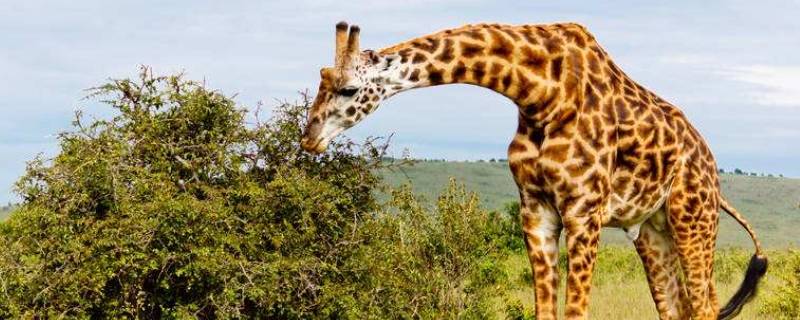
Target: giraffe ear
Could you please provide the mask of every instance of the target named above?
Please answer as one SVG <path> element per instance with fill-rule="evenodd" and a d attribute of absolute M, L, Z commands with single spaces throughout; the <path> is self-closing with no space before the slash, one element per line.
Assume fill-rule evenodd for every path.
<path fill-rule="evenodd" d="M 366 60 L 370 63 L 374 65 L 380 63 L 380 55 L 375 52 L 376 51 L 370 50 L 366 50 L 362 53 L 366 56 Z"/>

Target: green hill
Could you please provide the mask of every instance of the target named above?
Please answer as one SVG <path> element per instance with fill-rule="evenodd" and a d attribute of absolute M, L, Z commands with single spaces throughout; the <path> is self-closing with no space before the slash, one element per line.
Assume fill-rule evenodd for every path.
<path fill-rule="evenodd" d="M 724 195 L 744 214 L 754 227 L 765 246 L 771 248 L 800 247 L 800 237 L 795 236 L 800 227 L 800 179 L 721 174 L 721 182 Z M 516 186 L 511 177 L 507 162 L 419 162 L 411 166 L 405 166 L 400 169 L 388 170 L 382 174 L 389 185 L 396 186 L 409 181 L 413 184 L 413 189 L 429 201 L 433 200 L 446 185 L 448 180 L 452 177 L 465 184 L 469 189 L 478 193 L 485 207 L 501 210 L 506 203 L 519 201 Z M 718 242 L 720 246 L 750 246 L 750 241 L 746 234 L 733 219 L 723 213 Z M 629 242 L 619 229 L 604 229 L 603 242 L 620 244 Z M 0 210 L 0 221 L 5 220 L 11 209 L 3 206 Z"/>
<path fill-rule="evenodd" d="M 800 237 L 795 236 L 800 228 L 800 179 L 722 174 L 721 181 L 724 195 L 743 213 L 756 230 L 758 235 L 766 247 L 775 248 L 796 247 L 800 246 Z M 426 162 L 422 161 L 411 166 L 385 172 L 384 177 L 389 185 L 397 185 L 408 181 L 412 182 L 414 190 L 431 200 L 445 187 L 448 180 L 452 177 L 465 184 L 469 189 L 478 193 L 486 207 L 500 209 L 508 202 L 519 201 L 516 186 L 512 179 L 506 162 Z M 743 229 L 730 216 L 722 213 L 718 244 L 722 246 L 750 246 L 750 241 Z M 628 243 L 621 230 L 604 228 L 604 243 Z"/>

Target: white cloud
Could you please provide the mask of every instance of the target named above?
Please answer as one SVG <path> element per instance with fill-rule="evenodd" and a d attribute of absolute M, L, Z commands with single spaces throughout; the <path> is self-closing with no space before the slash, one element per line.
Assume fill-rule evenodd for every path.
<path fill-rule="evenodd" d="M 691 67 L 691 70 L 717 75 L 727 79 L 748 85 L 742 93 L 758 104 L 766 106 L 800 106 L 800 65 L 792 64 L 784 65 L 750 64 L 743 65 L 730 61 L 724 61 L 719 58 L 706 54 L 681 53 L 665 55 L 659 58 L 662 63 L 680 65 L 681 68 Z"/>
<path fill-rule="evenodd" d="M 720 73 L 731 79 L 742 82 L 757 85 L 747 94 L 756 102 L 763 105 L 778 106 L 800 106 L 800 66 L 782 66 L 754 65 L 752 66 L 736 67 L 721 71 Z"/>

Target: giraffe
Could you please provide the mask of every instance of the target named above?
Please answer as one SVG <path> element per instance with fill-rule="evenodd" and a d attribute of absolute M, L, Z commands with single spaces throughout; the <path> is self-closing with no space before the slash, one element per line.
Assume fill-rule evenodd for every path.
<path fill-rule="evenodd" d="M 518 108 L 518 128 L 508 148 L 508 162 L 519 191 L 521 226 L 533 274 L 537 320 L 557 319 L 558 255 L 560 234 L 564 230 L 568 261 L 566 284 L 565 319 L 587 319 L 591 281 L 602 227 L 622 228 L 634 244 L 646 271 L 650 290 L 660 319 L 728 319 L 734 317 L 755 293 L 757 283 L 766 271 L 767 259 L 751 226 L 721 195 L 715 160 L 704 140 L 679 109 L 629 78 L 583 26 L 573 23 L 530 25 L 473 24 L 442 31 L 407 41 L 376 51 L 359 49 L 360 27 L 342 22 L 336 25 L 335 66 L 322 68 L 320 87 L 309 112 L 301 147 L 312 153 L 322 153 L 331 139 L 377 109 L 381 101 L 401 92 L 415 88 L 458 83 L 485 87 L 509 98 Z M 756 248 L 740 287 L 725 307 L 719 309 L 713 277 L 713 259 L 720 208 L 730 214 L 749 234 Z"/>

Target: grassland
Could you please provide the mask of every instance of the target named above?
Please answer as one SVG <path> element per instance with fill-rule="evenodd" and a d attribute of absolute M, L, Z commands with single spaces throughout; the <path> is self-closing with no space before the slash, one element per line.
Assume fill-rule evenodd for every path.
<path fill-rule="evenodd" d="M 723 193 L 733 204 L 748 219 L 767 248 L 800 247 L 800 239 L 797 235 L 797 231 L 800 227 L 800 179 L 721 174 L 721 182 Z M 384 172 L 385 180 L 391 185 L 397 185 L 411 181 L 414 190 L 430 199 L 434 199 L 451 177 L 465 184 L 468 189 L 478 193 L 486 207 L 500 209 L 508 202 L 519 201 L 516 186 L 512 179 L 506 162 L 419 162 L 412 166 Z M 722 214 L 718 243 L 722 247 L 750 247 L 750 241 L 747 235 L 735 221 L 726 214 Z M 604 229 L 603 243 L 618 244 L 629 244 L 622 232 L 616 229 Z"/>
<path fill-rule="evenodd" d="M 751 222 L 769 251 L 770 269 L 762 284 L 760 295 L 744 309 L 738 319 L 784 319 L 767 305 L 781 287 L 786 286 L 786 275 L 792 273 L 797 264 L 800 241 L 796 230 L 800 229 L 800 179 L 723 174 L 721 183 L 725 195 Z M 655 318 L 656 312 L 639 259 L 629 242 L 619 230 L 605 229 L 594 278 L 590 313 L 594 319 L 642 319 Z M 508 203 L 517 201 L 517 192 L 506 163 L 500 162 L 420 162 L 414 165 L 381 173 L 387 183 L 395 186 L 407 182 L 411 183 L 415 192 L 432 201 L 446 186 L 449 179 L 454 178 L 466 185 L 468 189 L 478 193 L 485 207 L 500 210 Z M 720 250 L 716 253 L 715 274 L 720 303 L 725 303 L 738 287 L 752 251 L 750 241 L 746 234 L 731 218 L 723 214 L 719 239 Z M 525 313 L 532 313 L 534 292 L 531 286 L 531 272 L 526 255 L 521 251 L 506 255 L 497 264 L 501 275 L 495 283 L 481 290 L 491 290 L 498 318 L 507 318 L 509 305 L 519 305 Z M 559 300 L 563 313 L 564 289 L 563 276 Z M 0 222 L 9 214 L 9 208 L 0 208 Z"/>
<path fill-rule="evenodd" d="M 791 273 L 789 260 L 796 259 L 800 242 L 796 229 L 800 229 L 800 179 L 721 174 L 721 183 L 724 195 L 743 213 L 755 228 L 765 246 L 770 249 L 770 271 L 763 281 L 761 294 L 744 309 L 738 319 L 780 319 L 779 315 L 764 313 L 771 293 L 785 285 L 784 276 Z M 656 314 L 639 258 L 622 232 L 615 229 L 604 229 L 601 251 L 593 283 L 593 291 L 590 312 L 595 319 L 641 319 L 654 318 Z M 455 178 L 480 195 L 484 206 L 500 210 L 508 203 L 518 201 L 517 189 L 510 175 L 507 163 L 501 162 L 419 162 L 412 166 L 382 173 L 385 179 L 391 186 L 410 182 L 417 193 L 434 200 L 450 178 Z M 752 249 L 750 240 L 738 224 L 728 216 L 722 214 L 718 245 L 723 248 L 717 254 L 715 266 L 720 303 L 725 303 L 738 287 Z M 531 272 L 526 255 L 510 255 L 500 264 L 506 279 L 497 284 L 497 306 L 505 306 L 511 303 L 521 304 L 527 312 L 532 312 L 534 292 L 530 285 Z M 564 285 L 561 285 L 560 300 L 563 309 Z M 502 318 L 506 311 L 499 308 L 497 312 Z"/>
<path fill-rule="evenodd" d="M 770 249 L 770 271 L 763 281 L 761 294 L 744 309 L 738 319 L 779 319 L 778 315 L 764 313 L 771 292 L 784 285 L 784 275 L 791 273 L 788 261 L 798 254 L 795 248 L 800 247 L 800 240 L 796 230 L 800 229 L 800 179 L 721 174 L 721 183 L 724 195 L 741 211 L 754 226 L 764 245 Z M 601 251 L 594 279 L 590 314 L 596 319 L 643 319 L 654 318 L 656 314 L 639 258 L 622 232 L 615 229 L 604 229 Z M 501 162 L 419 162 L 412 166 L 383 173 L 385 179 L 391 186 L 409 182 L 415 191 L 431 200 L 435 198 L 450 178 L 455 178 L 480 195 L 484 205 L 488 208 L 501 210 L 506 203 L 518 201 L 517 189 L 510 175 L 507 163 Z M 718 245 L 724 249 L 718 251 L 715 267 L 720 303 L 725 303 L 738 287 L 752 249 L 748 236 L 732 218 L 722 214 Z M 532 312 L 534 292 L 530 285 L 531 272 L 526 255 L 510 255 L 500 264 L 506 279 L 497 284 L 497 306 L 504 306 L 510 303 L 521 304 L 526 311 Z M 564 286 L 562 282 L 560 296 L 560 302 L 563 309 Z M 505 310 L 497 309 L 498 314 L 503 317 Z"/>
<path fill-rule="evenodd" d="M 598 255 L 598 260 L 593 279 L 592 298 L 590 304 L 590 313 L 593 319 L 653 319 L 657 315 L 640 261 L 634 250 L 614 245 L 602 247 Z M 495 305 L 502 306 L 511 303 L 521 304 L 530 313 L 535 307 L 533 301 L 534 291 L 530 285 L 531 273 L 527 257 L 523 254 L 509 255 L 501 264 L 506 276 L 505 281 L 499 281 L 497 287 L 493 288 L 497 294 Z M 770 271 L 765 277 L 761 285 L 760 294 L 744 308 L 738 319 L 781 319 L 780 315 L 767 307 L 771 297 L 771 293 L 785 284 L 781 276 L 790 273 L 792 255 L 797 255 L 798 251 L 778 250 L 771 250 L 767 253 L 771 260 Z M 739 286 L 747 260 L 751 254 L 748 250 L 731 248 L 718 251 L 715 262 L 716 282 L 720 303 L 726 303 Z M 563 275 L 559 295 L 559 303 L 563 315 L 563 310 L 565 285 Z M 505 317 L 505 310 L 497 309 L 501 319 Z M 563 256 L 561 270 L 565 268 Z"/>

